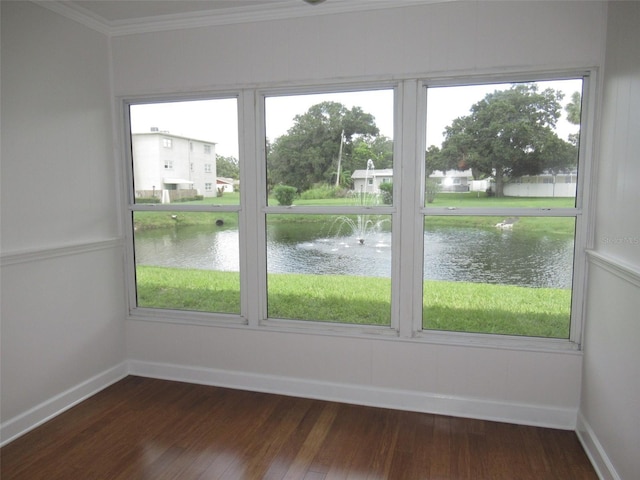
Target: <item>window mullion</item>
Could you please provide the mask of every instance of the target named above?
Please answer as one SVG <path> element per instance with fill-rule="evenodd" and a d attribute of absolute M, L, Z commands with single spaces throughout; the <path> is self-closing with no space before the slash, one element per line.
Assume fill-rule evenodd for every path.
<path fill-rule="evenodd" d="M 399 174 L 399 186 L 393 190 L 399 193 L 394 200 L 398 202 L 399 214 L 394 229 L 396 236 L 394 243 L 394 266 L 394 303 L 397 307 L 399 336 L 406 338 L 412 337 L 417 329 L 414 320 L 419 315 L 421 304 L 421 286 L 422 270 L 420 264 L 416 264 L 415 258 L 421 258 L 422 245 L 417 239 L 417 232 L 422 229 L 419 217 L 420 178 L 423 161 L 420 161 L 423 141 L 419 132 L 423 131 L 421 89 L 418 81 L 409 80 L 402 83 L 399 89 L 399 131 L 396 137 L 400 139 L 400 159 L 396 164 L 396 170 Z"/>
<path fill-rule="evenodd" d="M 265 268 L 266 270 L 264 220 L 262 195 L 264 197 L 264 149 L 264 129 L 260 119 L 262 110 L 257 92 L 245 89 L 240 96 L 239 129 L 239 140 L 240 146 L 239 155 L 242 183 L 241 192 L 240 233 L 241 313 L 246 318 L 249 325 L 257 326 L 264 315 L 266 301 Z"/>

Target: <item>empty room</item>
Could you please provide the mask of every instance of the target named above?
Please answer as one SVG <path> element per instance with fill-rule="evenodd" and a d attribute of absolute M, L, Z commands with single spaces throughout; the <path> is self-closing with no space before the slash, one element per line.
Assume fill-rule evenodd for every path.
<path fill-rule="evenodd" d="M 631 1 L 296 0 L 72 1 L 1 1 L 1 295 L 0 430 L 2 479 L 69 478 L 283 479 L 634 479 L 640 469 L 640 316 L 640 135 L 640 3 Z"/>

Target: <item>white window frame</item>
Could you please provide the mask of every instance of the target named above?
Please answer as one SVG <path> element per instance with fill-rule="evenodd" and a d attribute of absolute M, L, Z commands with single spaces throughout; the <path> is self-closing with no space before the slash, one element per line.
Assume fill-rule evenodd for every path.
<path fill-rule="evenodd" d="M 124 124 L 124 144 L 126 163 L 126 168 L 124 177 L 126 197 L 124 203 L 126 210 L 124 217 L 124 227 L 127 240 L 126 251 L 126 260 L 127 274 L 126 279 L 129 309 L 128 318 L 135 320 L 153 321 L 201 325 L 247 325 L 246 313 L 247 291 L 241 282 L 240 299 L 240 315 L 218 312 L 203 312 L 141 307 L 137 307 L 137 288 L 135 274 L 135 262 L 133 216 L 134 212 L 141 211 L 194 212 L 232 212 L 238 214 L 240 242 L 240 272 L 241 280 L 246 273 L 246 262 L 242 256 L 245 231 L 243 219 L 243 199 L 236 205 L 193 205 L 178 203 L 166 205 L 160 204 L 135 204 L 132 149 L 130 130 L 130 106 L 143 104 L 222 99 L 237 98 L 239 118 L 242 113 L 240 93 L 236 91 L 224 91 L 198 95 L 167 95 L 159 97 L 138 97 L 121 99 L 122 116 Z M 241 158 L 243 146 L 241 142 L 239 146 Z"/>
<path fill-rule="evenodd" d="M 484 215 L 509 216 L 562 217 L 575 218 L 575 227 L 572 296 L 569 339 L 565 339 L 429 330 L 422 330 L 422 313 L 413 318 L 415 337 L 451 344 L 504 346 L 508 347 L 575 351 L 580 349 L 582 341 L 584 295 L 586 287 L 586 250 L 591 244 L 593 237 L 591 210 L 589 204 L 591 183 L 593 127 L 594 119 L 592 106 L 595 102 L 595 70 L 588 71 L 564 72 L 542 74 L 485 76 L 460 79 L 431 79 L 422 81 L 421 109 L 423 113 L 422 131 L 426 130 L 426 106 L 427 88 L 434 87 L 548 81 L 578 78 L 583 78 L 582 106 L 578 168 L 582 171 L 578 178 L 575 208 L 518 208 L 438 207 L 424 206 L 425 182 L 421 182 L 419 221 L 422 232 L 425 216 L 469 216 Z M 425 163 L 423 159 L 418 178 L 425 179 Z M 423 245 L 419 242 L 414 247 L 422 259 Z M 425 152 L 427 139 L 423 138 L 420 148 Z M 422 282 L 420 292 L 420 312 L 422 312 Z"/>
<path fill-rule="evenodd" d="M 372 82 L 365 80 L 354 83 L 328 82 L 322 85 L 305 85 L 283 87 L 259 86 L 237 91 L 211 92 L 195 96 L 170 95 L 155 97 L 120 98 L 124 111 L 124 149 L 127 160 L 126 191 L 127 212 L 147 210 L 233 211 L 239 214 L 241 298 L 240 315 L 139 308 L 135 306 L 136 293 L 132 222 L 128 220 L 124 222 L 129 240 L 127 244 L 127 279 L 130 303 L 129 318 L 135 320 L 239 327 L 345 336 L 383 336 L 392 340 L 500 348 L 575 352 L 580 349 L 582 330 L 582 309 L 586 279 L 586 250 L 593 243 L 592 214 L 589 205 L 591 182 L 594 105 L 596 94 L 595 69 L 579 71 L 511 74 L 503 72 L 494 75 L 438 78 L 418 77 Z M 584 77 L 580 153 L 576 224 L 570 339 L 558 339 L 422 330 L 422 268 L 424 215 L 465 215 L 470 213 L 462 208 L 439 213 L 424 206 L 424 165 L 427 87 L 552 80 Z M 357 207 L 284 207 L 266 205 L 266 166 L 264 100 L 268 96 L 354 91 L 395 87 L 395 101 L 393 205 L 381 207 L 375 213 L 392 216 L 392 302 L 390 327 L 347 325 L 316 321 L 267 318 L 266 277 L 266 214 L 288 212 L 295 208 L 297 213 L 361 213 Z M 128 105 L 187 100 L 200 100 L 230 97 L 238 98 L 239 146 L 239 164 L 242 181 L 240 206 L 135 205 L 134 200 Z M 557 214 L 574 216 L 574 208 L 569 212 L 537 212 L 540 216 Z M 472 213 L 480 213 L 476 207 Z"/>
<path fill-rule="evenodd" d="M 334 93 L 339 94 L 353 92 L 379 90 L 394 90 L 394 172 L 399 171 L 399 165 L 395 163 L 400 156 L 401 142 L 398 138 L 399 124 L 398 120 L 399 110 L 398 104 L 400 84 L 396 82 L 376 82 L 378 83 L 337 84 L 321 87 L 307 87 L 257 90 L 257 113 L 258 127 L 261 134 L 259 141 L 261 146 L 258 154 L 259 164 L 259 184 L 261 188 L 258 201 L 260 206 L 259 233 L 261 241 L 255 250 L 266 251 L 266 215 L 277 213 L 288 214 L 295 210 L 295 214 L 315 214 L 338 215 L 360 214 L 367 215 L 385 215 L 391 217 L 391 241 L 392 245 L 391 276 L 392 281 L 391 298 L 390 324 L 381 326 L 375 325 L 354 325 L 320 321 L 271 318 L 267 316 L 267 301 L 266 278 L 267 271 L 266 256 L 260 259 L 260 281 L 264 283 L 261 291 L 260 318 L 256 325 L 284 329 L 292 329 L 324 333 L 331 331 L 350 335 L 354 334 L 388 336 L 398 336 L 400 312 L 398 307 L 401 303 L 398 298 L 399 272 L 398 248 L 393 247 L 399 240 L 399 207 L 396 202 L 400 201 L 394 192 L 393 205 L 363 206 L 281 206 L 267 205 L 266 184 L 267 186 L 265 140 L 266 136 L 265 113 L 265 99 L 268 97 Z"/>

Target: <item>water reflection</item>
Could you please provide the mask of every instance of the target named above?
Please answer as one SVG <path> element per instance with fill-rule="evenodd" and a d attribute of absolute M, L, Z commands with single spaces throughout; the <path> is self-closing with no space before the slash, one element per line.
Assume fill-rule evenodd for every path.
<path fill-rule="evenodd" d="M 572 279 L 573 240 L 519 232 L 498 230 L 463 228 L 439 228 L 425 233 L 424 251 L 425 249 L 424 278 L 432 280 L 464 281 L 537 287 L 570 288 Z"/>

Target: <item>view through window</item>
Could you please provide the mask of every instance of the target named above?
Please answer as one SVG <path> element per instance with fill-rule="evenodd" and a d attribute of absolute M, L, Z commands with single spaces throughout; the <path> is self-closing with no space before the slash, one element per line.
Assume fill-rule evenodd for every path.
<path fill-rule="evenodd" d="M 394 99 L 394 90 L 373 90 L 312 95 L 274 96 L 265 98 L 265 121 L 267 136 L 267 281 L 268 317 L 274 318 L 389 326 L 391 321 L 391 238 L 392 216 L 389 211 L 392 204 Z"/>
<path fill-rule="evenodd" d="M 574 248 L 578 210 L 576 206 L 582 79 L 543 82 L 427 88 L 427 151 L 425 156 L 423 329 L 565 338 L 570 336 Z"/>
<path fill-rule="evenodd" d="M 404 103 L 402 88 L 378 88 L 302 94 L 253 94 L 263 99 L 264 105 L 244 106 L 244 132 L 257 131 L 256 126 L 264 126 L 265 138 L 239 139 L 237 97 L 205 100 L 130 104 L 131 177 L 129 210 L 132 228 L 136 307 L 240 315 L 242 287 L 255 318 L 247 320 L 257 326 L 264 320 L 297 321 L 397 328 L 413 335 L 423 330 L 570 339 L 577 232 L 582 231 L 580 136 L 583 78 L 547 81 L 426 87 L 426 131 L 418 132 Z M 410 145 L 421 145 L 426 137 L 425 151 L 418 154 L 424 175 L 416 174 L 415 153 L 398 158 Z M 250 152 L 239 162 L 239 142 L 266 146 Z M 421 305 L 422 316 L 416 319 L 398 313 L 416 311 Z M 393 136 L 402 130 L 402 146 Z M 243 183 L 256 186 L 243 192 Z"/>
<path fill-rule="evenodd" d="M 197 101 L 152 103 L 131 105 L 130 114 L 133 185 L 131 212 L 135 262 L 137 307 L 240 314 L 239 235 L 239 179 L 237 119 L 237 100 L 233 98 Z"/>

